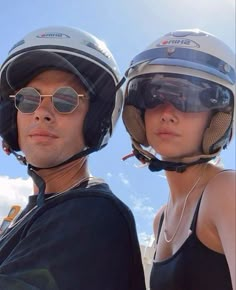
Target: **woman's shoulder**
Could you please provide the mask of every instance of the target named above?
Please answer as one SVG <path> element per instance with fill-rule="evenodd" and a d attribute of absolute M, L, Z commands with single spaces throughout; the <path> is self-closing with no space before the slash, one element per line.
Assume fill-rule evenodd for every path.
<path fill-rule="evenodd" d="M 215 172 L 209 179 L 205 188 L 204 194 L 207 198 L 216 200 L 217 199 L 224 199 L 226 196 L 231 195 L 235 195 L 235 191 L 236 171 L 234 170 L 222 170 Z"/>
<path fill-rule="evenodd" d="M 217 170 L 213 170 L 206 172 L 207 178 L 207 183 L 203 192 L 197 220 L 197 233 L 198 239 L 209 248 L 215 251 L 220 253 L 224 253 L 223 245 L 223 241 L 225 241 L 225 237 L 230 237 L 234 230 L 235 210 L 235 171 L 231 170 Z"/>
<path fill-rule="evenodd" d="M 221 170 L 212 175 L 207 183 L 204 191 L 202 200 L 201 205 L 202 208 L 205 208 L 205 212 L 207 213 L 208 217 L 212 219 L 215 222 L 218 218 L 222 219 L 222 215 L 227 216 L 227 212 L 233 211 L 235 207 L 235 200 L 236 192 L 235 188 L 236 174 L 236 170 Z"/>

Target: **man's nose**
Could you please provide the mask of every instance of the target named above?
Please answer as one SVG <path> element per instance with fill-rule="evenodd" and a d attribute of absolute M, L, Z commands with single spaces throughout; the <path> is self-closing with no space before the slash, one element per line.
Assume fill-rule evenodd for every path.
<path fill-rule="evenodd" d="M 42 120 L 49 121 L 53 120 L 55 111 L 54 110 L 52 102 L 51 97 L 41 97 L 41 101 L 38 107 L 35 111 L 34 114 L 34 118 L 37 120 Z"/>

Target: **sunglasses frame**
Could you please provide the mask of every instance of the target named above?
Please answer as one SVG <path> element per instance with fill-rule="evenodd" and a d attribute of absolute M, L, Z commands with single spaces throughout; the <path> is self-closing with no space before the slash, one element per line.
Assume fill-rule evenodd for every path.
<path fill-rule="evenodd" d="M 89 99 L 89 97 L 84 95 L 85 94 L 79 94 L 71 87 L 60 87 L 55 90 L 53 94 L 44 95 L 40 94 L 40 93 L 36 88 L 32 87 L 23 87 L 25 88 L 21 88 L 15 95 L 9 95 L 10 98 L 14 98 L 14 104 L 17 110 L 23 114 L 32 114 L 36 112 L 36 111 L 40 106 L 42 102 L 42 98 L 48 97 L 52 98 L 52 103 L 53 107 L 58 113 L 63 114 L 69 114 L 73 112 L 79 105 L 79 99 L 85 99 L 83 100 Z M 77 104 L 73 110 L 68 112 L 62 112 L 58 110 L 55 106 L 53 101 L 53 97 L 58 90 L 60 90 L 61 89 L 70 89 L 76 93 L 77 97 Z M 37 93 L 39 97 L 39 103 L 36 109 L 32 112 L 26 113 L 28 112 L 23 112 L 17 107 L 16 100 L 17 100 L 16 97 L 19 93 L 22 90 L 27 88 L 29 88 L 36 92 L 38 92 Z"/>

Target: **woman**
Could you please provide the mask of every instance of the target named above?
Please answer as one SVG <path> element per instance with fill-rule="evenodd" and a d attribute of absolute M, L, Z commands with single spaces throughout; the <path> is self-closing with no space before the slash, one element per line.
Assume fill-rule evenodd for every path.
<path fill-rule="evenodd" d="M 126 97 L 123 115 L 123 119 L 127 130 L 131 137 L 134 155 L 142 162 L 148 164 L 150 171 L 165 170 L 169 188 L 169 201 L 158 211 L 154 220 L 154 232 L 156 239 L 156 248 L 150 280 L 150 290 L 235 290 L 235 231 L 235 170 L 224 170 L 212 162 L 228 144 L 232 138 L 235 106 L 235 57 L 231 50 L 221 41 L 211 34 L 197 30 L 180 30 L 168 34 L 158 39 L 133 59 L 126 74 L 127 78 L 125 90 Z M 159 159 L 149 152 L 154 151 L 162 158 Z"/>

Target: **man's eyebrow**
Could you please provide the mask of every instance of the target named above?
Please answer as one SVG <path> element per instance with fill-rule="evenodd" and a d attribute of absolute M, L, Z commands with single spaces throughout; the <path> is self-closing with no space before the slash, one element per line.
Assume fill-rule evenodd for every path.
<path fill-rule="evenodd" d="M 42 90 L 36 87 L 32 86 L 27 86 L 25 87 L 30 87 L 34 89 L 41 95 L 43 95 L 42 92 Z M 49 95 L 47 94 L 46 94 L 44 95 Z"/>

